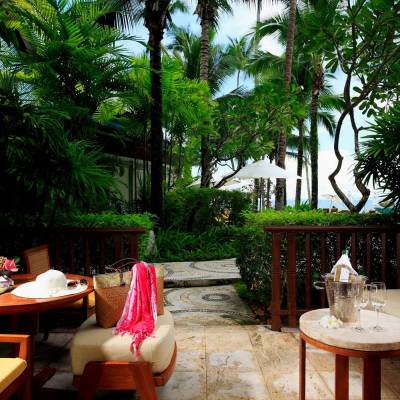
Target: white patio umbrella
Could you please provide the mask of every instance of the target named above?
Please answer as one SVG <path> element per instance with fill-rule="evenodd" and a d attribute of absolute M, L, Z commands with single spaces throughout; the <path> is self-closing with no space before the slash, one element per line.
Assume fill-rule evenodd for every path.
<path fill-rule="evenodd" d="M 231 191 L 237 190 L 244 191 L 248 191 L 246 192 L 252 191 L 252 187 L 254 183 L 253 179 L 242 179 L 232 178 L 221 187 L 219 189 Z"/>
<path fill-rule="evenodd" d="M 270 163 L 266 160 L 260 160 L 244 167 L 235 175 L 235 178 L 244 179 L 257 179 L 262 178 L 266 179 L 287 178 L 301 179 L 301 177 L 289 173 L 284 169 L 274 164 Z"/>

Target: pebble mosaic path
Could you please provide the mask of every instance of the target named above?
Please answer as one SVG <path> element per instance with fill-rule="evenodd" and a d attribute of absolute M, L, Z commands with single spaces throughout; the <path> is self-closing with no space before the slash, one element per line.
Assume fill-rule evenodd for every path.
<path fill-rule="evenodd" d="M 165 287 L 183 287 L 206 286 L 212 286 L 224 284 L 233 283 L 240 280 L 240 275 L 234 259 L 225 259 L 227 260 L 209 261 L 185 262 L 168 262 L 163 264 L 165 271 Z"/>
<path fill-rule="evenodd" d="M 287 329 L 282 332 L 273 332 L 266 326 L 256 325 L 249 309 L 236 294 L 232 285 L 182 287 L 175 283 L 174 287 L 165 289 L 166 307 L 173 313 L 178 351 L 176 367 L 170 380 L 165 387 L 157 388 L 159 400 L 298 400 L 298 331 L 294 329 Z M 52 332 L 47 342 L 38 342 L 35 363 L 35 368 L 40 369 L 46 366 L 57 367 L 58 373 L 47 383 L 46 388 L 66 389 L 63 396 L 57 395 L 57 400 L 75 400 L 77 395 L 72 386 L 72 376 L 70 368 L 69 351 L 73 332 Z M 312 348 L 307 348 L 307 366 L 306 399 L 311 400 L 329 400 L 334 398 L 334 358 L 328 353 Z M 224 279 L 237 273 L 233 260 L 198 263 L 166 263 L 169 279 L 188 281 L 192 284 L 198 279 L 211 276 L 213 280 L 216 274 L 224 275 Z M 400 359 L 383 360 L 382 369 L 382 400 L 400 400 Z M 350 400 L 361 400 L 361 386 L 362 378 L 360 361 L 352 359 L 350 363 Z M 99 393 L 96 398 L 105 400 L 118 399 L 133 399 L 133 393 L 113 392 L 115 393 Z M 213 271 L 214 266 L 216 270 L 220 267 L 220 272 Z"/>

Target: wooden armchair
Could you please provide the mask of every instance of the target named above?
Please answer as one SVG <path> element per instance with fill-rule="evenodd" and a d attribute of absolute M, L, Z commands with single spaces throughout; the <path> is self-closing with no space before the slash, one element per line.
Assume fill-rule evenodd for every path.
<path fill-rule="evenodd" d="M 0 358 L 0 400 L 6 400 L 15 393 L 19 391 L 21 393 L 23 400 L 31 400 L 31 374 L 30 355 L 30 336 L 28 335 L 0 334 L 0 343 L 7 343 L 19 345 L 18 357 L 10 358 Z"/>
<path fill-rule="evenodd" d="M 49 249 L 49 245 L 41 245 L 26 250 L 22 252 L 22 260 L 26 268 L 26 273 L 36 274 L 40 274 L 45 272 L 50 269 L 51 266 Z M 90 295 L 71 304 L 67 304 L 50 313 L 69 314 L 74 317 L 79 319 L 79 323 L 85 320 L 95 313 L 95 297 L 93 292 Z M 48 335 L 48 330 L 45 328 L 45 339 Z"/>

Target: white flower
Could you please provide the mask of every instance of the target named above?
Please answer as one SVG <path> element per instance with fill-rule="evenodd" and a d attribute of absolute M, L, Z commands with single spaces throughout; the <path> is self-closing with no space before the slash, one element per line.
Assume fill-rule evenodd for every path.
<path fill-rule="evenodd" d="M 326 315 L 320 319 L 319 324 L 323 327 L 329 329 L 335 329 L 340 328 L 343 324 L 343 322 L 339 319 L 338 319 L 334 316 Z"/>

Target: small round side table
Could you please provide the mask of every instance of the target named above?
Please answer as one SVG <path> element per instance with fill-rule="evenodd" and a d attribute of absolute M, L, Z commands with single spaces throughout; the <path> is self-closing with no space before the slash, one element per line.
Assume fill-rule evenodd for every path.
<path fill-rule="evenodd" d="M 306 362 L 306 343 L 315 347 L 335 354 L 335 400 L 349 400 L 349 357 L 358 357 L 363 359 L 362 400 L 381 400 L 381 358 L 400 357 L 400 318 L 381 313 L 379 323 L 385 330 L 377 332 L 370 329 L 376 323 L 376 316 L 375 312 L 365 310 L 361 311 L 361 321 L 365 331 L 360 333 L 351 328 L 355 324 L 345 324 L 339 329 L 325 329 L 318 323 L 322 317 L 329 314 L 329 309 L 318 309 L 306 313 L 301 316 L 299 324 L 300 330 L 300 363 L 299 367 L 300 379 L 299 396 L 300 400 L 305 400 Z"/>

